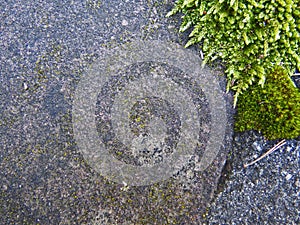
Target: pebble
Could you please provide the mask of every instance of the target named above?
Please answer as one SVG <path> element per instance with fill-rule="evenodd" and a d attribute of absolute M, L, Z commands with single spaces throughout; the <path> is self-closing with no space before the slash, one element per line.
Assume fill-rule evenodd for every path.
<path fill-rule="evenodd" d="M 127 26 L 128 25 L 128 21 L 126 20 L 122 20 L 122 24 L 123 26 Z"/>

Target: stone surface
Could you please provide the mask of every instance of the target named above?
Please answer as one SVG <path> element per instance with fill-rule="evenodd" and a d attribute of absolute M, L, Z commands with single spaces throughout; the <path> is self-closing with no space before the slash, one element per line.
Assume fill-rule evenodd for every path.
<path fill-rule="evenodd" d="M 234 139 L 232 152 L 229 161 L 233 169 L 228 176 L 229 178 L 225 185 L 225 189 L 219 194 L 212 205 L 208 214 L 207 224 L 299 224 L 300 220 L 300 190 L 299 186 L 300 174 L 300 142 L 296 140 L 288 140 L 285 145 L 281 147 L 270 155 L 253 165 L 246 168 L 243 165 L 252 161 L 261 155 L 276 144 L 276 141 L 267 141 L 259 134 L 255 132 L 247 132 L 242 134 L 236 134 Z"/>
<path fill-rule="evenodd" d="M 259 156 L 277 142 L 267 142 L 259 133 L 251 132 L 235 135 L 231 149 L 232 123 L 231 95 L 224 94 L 227 104 L 228 117 L 227 132 L 223 148 L 208 169 L 200 173 L 195 166 L 196 155 L 171 178 L 154 184 L 134 187 L 126 183 L 116 183 L 100 175 L 83 155 L 74 136 L 72 117 L 73 104 L 77 87 L 84 76 L 87 68 L 111 50 L 136 40 L 152 41 L 157 40 L 175 43 L 183 46 L 187 39 L 187 34 L 178 34 L 180 15 L 168 19 L 164 17 L 175 1 L 140 1 L 136 0 L 116 1 L 105 0 L 21 1 L 0 1 L 0 181 L 0 224 L 260 224 L 299 224 L 300 193 L 299 140 L 288 140 L 287 144 L 260 162 L 244 170 L 243 165 Z M 138 137 L 133 144 L 133 151 L 122 156 L 118 148 L 110 148 L 110 153 L 120 160 L 137 165 L 160 162 L 166 156 L 171 153 L 155 145 L 157 141 L 147 141 L 147 134 L 156 134 L 167 133 L 175 144 L 180 130 L 179 115 L 165 99 L 155 98 L 144 98 L 132 106 L 130 117 L 130 130 Z M 177 77 L 177 81 L 197 93 L 204 91 L 190 84 L 184 78 L 190 76 L 174 66 L 146 62 L 126 67 L 115 75 L 129 77 L 147 74 Z M 97 110 L 98 126 L 108 115 L 99 97 Z M 196 104 L 206 110 L 207 99 L 203 94 L 204 98 L 195 99 Z M 150 147 L 153 151 L 140 151 L 141 142 Z M 108 85 L 104 97 L 114 92 L 113 88 Z M 149 137 L 162 143 L 164 138 L 153 135 Z M 221 87 L 225 89 L 224 79 L 217 77 Z M 217 66 L 213 71 L 218 74 L 223 71 Z M 105 128 L 99 126 L 97 131 L 105 133 Z M 294 79 L 299 88 L 299 77 L 295 75 Z M 110 139 L 107 131 L 105 136 L 108 144 Z M 215 189 L 220 193 L 212 199 Z M 192 48 L 193 52 L 197 54 L 200 49 Z M 166 126 L 158 126 L 165 121 Z M 221 179 L 217 181 L 223 168 Z M 223 170 L 226 156 L 228 159 Z M 209 132 L 209 125 L 204 131 Z"/>
<path fill-rule="evenodd" d="M 140 186 L 132 186 L 126 182 L 116 183 L 98 173 L 82 153 L 74 136 L 72 113 L 76 90 L 90 66 L 109 51 L 137 40 L 149 41 L 154 40 L 176 43 L 183 46 L 187 35 L 178 35 L 178 18 L 170 19 L 164 18 L 173 3 L 168 1 L 98 1 L 94 0 L 80 1 L 69 1 L 1 1 L 0 15 L 0 36 L 1 56 L 0 75 L 0 135 L 0 212 L 1 224 L 181 224 L 198 224 L 202 221 L 217 184 L 231 141 L 231 119 L 228 113 L 228 123 L 224 124 L 227 132 L 218 155 L 204 172 L 200 171 L 196 167 L 208 142 L 208 136 L 211 131 L 211 112 L 208 107 L 210 99 L 203 93 L 204 83 L 200 86 L 192 79 L 188 79 L 191 75 L 180 70 L 180 60 L 177 66 L 167 65 L 164 61 L 160 63 L 148 62 L 134 64 L 116 72 L 115 78 L 103 88 L 98 100 L 99 107 L 96 112 L 99 136 L 108 147 L 110 154 L 126 163 L 138 165 L 151 164 L 161 162 L 176 151 L 176 145 L 185 133 L 180 134 L 184 114 L 178 112 L 164 95 L 141 99 L 132 105 L 130 131 L 138 137 L 133 145 L 138 147 L 130 153 L 115 142 L 111 143 L 110 134 L 103 125 L 110 125 L 103 120 L 110 116 L 107 107 L 118 111 L 118 107 L 112 108 L 113 102 L 104 99 L 116 91 L 115 87 L 127 87 L 131 76 L 139 77 L 149 73 L 155 80 L 157 76 L 164 76 L 186 89 L 197 109 L 197 116 L 203 118 L 202 131 L 198 133 L 203 139 L 196 140 L 198 144 L 194 155 L 168 179 L 152 184 Z M 228 110 L 230 110 L 230 95 L 224 93 L 224 79 L 216 76 L 217 83 L 221 86 Z M 127 78 L 122 82 L 115 82 L 118 76 Z M 140 150 L 141 143 L 146 143 L 145 151 Z M 168 149 L 160 145 L 168 140 Z M 121 129 L 124 123 L 118 124 L 118 120 L 114 120 Z M 166 89 L 177 86 L 166 84 Z M 193 53 L 197 56 L 197 49 L 192 49 Z M 167 136 L 157 135 L 166 132 Z M 205 81 L 209 87 L 211 82 Z"/>

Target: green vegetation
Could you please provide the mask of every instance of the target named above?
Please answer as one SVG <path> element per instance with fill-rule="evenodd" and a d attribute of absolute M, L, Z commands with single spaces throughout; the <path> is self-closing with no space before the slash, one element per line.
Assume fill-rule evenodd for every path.
<path fill-rule="evenodd" d="M 291 80 L 287 75 L 287 71 L 280 67 L 276 67 L 273 72 L 268 75 L 264 87 L 256 85 L 251 86 L 244 94 L 240 96 L 237 109 L 237 114 L 235 127 L 237 131 L 242 131 L 252 129 L 262 131 L 266 138 L 271 139 L 285 138 L 290 139 L 298 137 L 300 134 L 300 91 L 296 88 Z"/>
<path fill-rule="evenodd" d="M 192 0 L 178 0 L 173 9 L 167 16 L 173 15 L 179 12 L 183 13 L 183 20 L 179 31 L 183 32 L 191 28 L 191 32 L 186 47 L 199 43 L 204 54 L 204 64 L 220 59 L 225 63 L 226 67 L 225 73 L 227 77 L 227 90 L 235 91 L 234 106 L 238 105 L 238 112 L 236 128 L 241 131 L 249 129 L 261 130 L 269 139 L 282 138 L 291 138 L 300 136 L 299 117 L 296 113 L 300 111 L 298 90 L 293 85 L 290 78 L 296 68 L 300 68 L 299 46 L 300 42 L 300 0 L 293 0 Z M 273 107 L 278 105 L 279 108 Z"/>
<path fill-rule="evenodd" d="M 101 6 L 101 1 L 99 0 L 86 0 L 86 4 L 87 8 L 89 8 L 95 10 L 99 9 Z"/>

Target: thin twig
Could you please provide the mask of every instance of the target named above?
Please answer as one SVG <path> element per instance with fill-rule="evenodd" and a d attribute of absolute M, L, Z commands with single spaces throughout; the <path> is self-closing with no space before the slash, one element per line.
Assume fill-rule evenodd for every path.
<path fill-rule="evenodd" d="M 282 146 L 286 144 L 286 142 L 284 138 L 283 140 L 276 144 L 275 146 L 268 150 L 268 151 L 258 158 L 250 163 L 246 164 L 244 164 L 244 168 L 245 168 L 254 164 L 270 154 L 278 149 Z"/>

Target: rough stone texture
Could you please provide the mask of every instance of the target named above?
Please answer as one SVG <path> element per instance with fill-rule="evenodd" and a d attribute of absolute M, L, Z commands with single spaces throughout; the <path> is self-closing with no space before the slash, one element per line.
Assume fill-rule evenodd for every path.
<path fill-rule="evenodd" d="M 267 141 L 259 134 L 255 132 L 248 132 L 241 134 L 236 134 L 233 143 L 233 148 L 229 162 L 233 170 L 228 174 L 229 178 L 224 186 L 225 188 L 217 197 L 211 207 L 207 219 L 207 224 L 300 224 L 300 187 L 299 183 L 300 179 L 300 142 L 296 140 L 290 140 L 284 145 L 270 155 L 253 165 L 246 168 L 243 165 L 253 161 L 277 143 L 274 141 Z"/>
<path fill-rule="evenodd" d="M 172 41 L 183 45 L 187 39 L 186 35 L 178 35 L 180 16 L 168 19 L 163 16 L 172 8 L 173 1 L 113 1 L 107 0 L 65 1 L 8 1 L 0 0 L 0 170 L 0 224 L 197 224 L 201 223 L 214 224 L 299 224 L 300 179 L 299 170 L 299 140 L 291 140 L 282 148 L 255 165 L 243 170 L 242 165 L 260 155 L 276 143 L 264 140 L 259 134 L 252 132 L 235 135 L 234 143 L 219 186 L 219 192 L 210 209 L 208 207 L 226 156 L 226 151 L 230 150 L 231 135 L 230 122 L 225 142 L 225 149 L 209 169 L 202 173 L 194 173 L 192 162 L 172 179 L 151 186 L 133 187 L 115 184 L 97 174 L 84 159 L 77 146 L 73 134 L 71 112 L 75 90 L 86 68 L 101 56 L 104 51 L 136 39 Z M 224 80 L 220 79 L 220 83 L 224 89 Z M 299 87 L 299 77 L 294 78 Z M 229 103 L 231 95 L 225 95 Z M 219 68 L 215 68 L 215 72 L 220 73 Z"/>
<path fill-rule="evenodd" d="M 183 44 L 187 37 L 178 35 L 178 18 L 166 19 L 165 15 L 172 6 L 172 1 L 100 1 L 96 0 L 78 1 L 0 1 L 0 16 L 0 130 L 0 224 L 185 224 L 197 224 L 203 221 L 203 215 L 214 192 L 231 140 L 231 123 L 224 124 L 227 128 L 227 134 L 222 150 L 210 167 L 203 173 L 194 171 L 193 159 L 169 180 L 148 186 L 132 187 L 114 183 L 96 173 L 80 153 L 73 134 L 71 112 L 75 90 L 86 68 L 99 58 L 104 51 L 134 40 L 163 40 Z M 227 99 L 229 111 L 231 98 L 224 94 Z M 224 79 L 220 78 L 220 85 L 225 88 Z"/>

